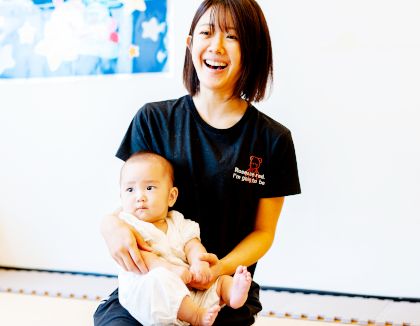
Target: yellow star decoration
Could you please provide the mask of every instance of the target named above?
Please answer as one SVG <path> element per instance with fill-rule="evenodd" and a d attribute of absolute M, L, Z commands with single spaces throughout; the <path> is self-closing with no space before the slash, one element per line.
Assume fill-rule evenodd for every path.
<path fill-rule="evenodd" d="M 139 57 L 140 51 L 139 52 L 139 47 L 135 45 L 131 44 L 128 50 L 128 53 L 130 58 Z"/>

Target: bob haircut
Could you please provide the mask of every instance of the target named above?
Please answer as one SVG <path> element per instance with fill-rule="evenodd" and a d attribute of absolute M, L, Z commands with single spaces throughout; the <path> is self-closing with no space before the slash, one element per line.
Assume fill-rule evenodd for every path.
<path fill-rule="evenodd" d="M 238 39 L 241 52 L 241 72 L 233 92 L 232 97 L 242 98 L 249 102 L 258 102 L 264 98 L 266 91 L 267 85 L 271 85 L 273 78 L 273 67 L 271 41 L 268 27 L 263 13 L 260 7 L 255 0 L 204 0 L 197 10 L 191 24 L 189 35 L 193 36 L 197 23 L 207 10 L 211 9 L 210 18 L 210 25 L 213 30 L 216 22 L 221 30 L 226 32 L 229 26 L 227 26 L 227 18 L 230 13 Z M 186 88 L 192 97 L 200 91 L 200 82 L 194 67 L 190 50 L 186 48 L 183 73 L 183 81 Z"/>

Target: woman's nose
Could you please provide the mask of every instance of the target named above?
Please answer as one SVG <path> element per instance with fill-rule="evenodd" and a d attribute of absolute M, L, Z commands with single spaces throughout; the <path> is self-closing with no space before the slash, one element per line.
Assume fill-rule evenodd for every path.
<path fill-rule="evenodd" d="M 209 47 L 210 52 L 217 54 L 222 55 L 225 53 L 224 44 L 224 39 L 223 35 L 220 34 L 222 33 L 215 33 L 211 40 L 210 49 Z"/>

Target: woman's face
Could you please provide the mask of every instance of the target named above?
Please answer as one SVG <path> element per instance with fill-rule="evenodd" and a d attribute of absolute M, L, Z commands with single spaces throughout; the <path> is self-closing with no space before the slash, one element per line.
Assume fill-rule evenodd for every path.
<path fill-rule="evenodd" d="M 207 90 L 220 93 L 220 95 L 224 95 L 231 96 L 237 81 L 240 75 L 241 63 L 241 51 L 235 28 L 230 15 L 221 19 L 216 15 L 214 22 L 211 22 L 211 7 L 199 20 L 194 31 L 193 35 L 188 37 L 187 41 L 187 45 L 190 50 L 193 62 L 200 84 L 200 92 Z M 217 23 L 219 21 L 226 21 L 226 27 L 224 32 Z"/>

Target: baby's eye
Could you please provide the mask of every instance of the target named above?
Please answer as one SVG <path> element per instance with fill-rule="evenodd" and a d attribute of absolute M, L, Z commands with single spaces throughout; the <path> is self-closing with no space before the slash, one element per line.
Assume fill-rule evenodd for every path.
<path fill-rule="evenodd" d="M 147 186 L 146 190 L 147 189 L 149 191 L 156 188 L 155 186 Z"/>
<path fill-rule="evenodd" d="M 133 192 L 133 188 L 131 187 L 130 187 L 126 189 L 126 192 Z"/>

